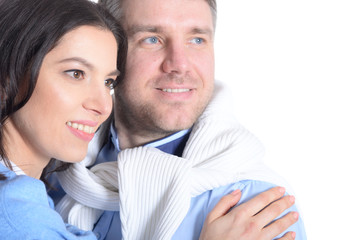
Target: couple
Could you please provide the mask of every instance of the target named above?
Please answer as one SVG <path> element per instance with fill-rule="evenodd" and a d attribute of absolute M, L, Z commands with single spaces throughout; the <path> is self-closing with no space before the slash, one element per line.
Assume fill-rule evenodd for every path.
<path fill-rule="evenodd" d="M 272 239 L 279 235 L 284 239 L 305 238 L 302 220 L 298 219 L 293 196 L 284 196 L 284 188 L 271 187 L 284 183 L 261 163 L 263 151 L 257 140 L 233 119 L 228 106 L 227 92 L 219 84 L 213 85 L 214 66 L 213 43 L 216 14 L 216 2 L 203 0 L 169 1 L 153 0 L 101 1 L 125 29 L 128 45 L 120 27 L 103 9 L 86 1 L 72 0 L 0 1 L 1 26 L 9 26 L 1 31 L 1 155 L 2 159 L 0 189 L 2 201 L 0 233 L 11 239 L 96 239 L 143 239 L 213 239 L 227 238 L 244 239 Z M 47 168 L 53 165 L 49 160 L 55 158 L 72 164 L 84 158 L 90 139 L 93 139 L 86 159 L 74 165 L 55 164 L 57 169 L 67 169 L 56 174 L 67 194 L 57 205 L 57 209 L 68 224 L 64 225 L 60 217 L 52 208 L 52 200 L 47 198 L 43 183 L 37 179 L 46 177 Z M 112 91 L 114 91 L 114 115 L 96 131 L 112 112 Z M 271 224 L 269 223 L 283 212 L 282 217 Z M 240 200 L 240 205 L 227 212 Z M 60 193 L 53 191 L 51 195 L 57 197 Z"/>

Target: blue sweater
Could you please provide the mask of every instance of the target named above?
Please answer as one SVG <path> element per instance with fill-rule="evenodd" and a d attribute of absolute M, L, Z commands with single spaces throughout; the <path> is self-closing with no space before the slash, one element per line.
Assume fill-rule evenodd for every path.
<path fill-rule="evenodd" d="M 76 240 L 95 240 L 96 238 L 92 232 L 87 231 L 83 231 L 73 226 L 65 224 L 60 216 L 53 208 L 53 202 L 47 194 L 45 186 L 43 182 L 37 179 L 24 175 L 17 175 L 0 163 L 0 173 L 6 176 L 7 180 L 0 180 L 0 238 L 10 240 L 28 240 L 32 239 L 45 240 L 55 240 L 59 239 Z"/>

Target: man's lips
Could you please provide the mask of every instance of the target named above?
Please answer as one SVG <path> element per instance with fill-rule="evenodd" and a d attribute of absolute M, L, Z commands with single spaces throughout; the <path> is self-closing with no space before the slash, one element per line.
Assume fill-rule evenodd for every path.
<path fill-rule="evenodd" d="M 191 89 L 187 88 L 163 88 L 158 90 L 162 90 L 163 92 L 174 93 L 182 93 L 191 91 Z"/>

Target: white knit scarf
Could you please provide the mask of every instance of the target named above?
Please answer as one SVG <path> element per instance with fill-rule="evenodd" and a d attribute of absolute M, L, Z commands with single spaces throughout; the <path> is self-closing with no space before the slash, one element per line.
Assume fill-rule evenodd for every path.
<path fill-rule="evenodd" d="M 283 180 L 263 164 L 264 149 L 258 140 L 248 131 L 238 123 L 229 110 L 229 93 L 222 86 L 216 85 L 216 90 L 213 98 L 206 110 L 194 125 L 182 157 L 179 157 L 164 153 L 154 148 L 140 147 L 121 151 L 116 162 L 97 165 L 90 170 L 86 168 L 93 160 L 75 164 L 68 170 L 59 175 L 59 179 L 64 189 L 68 194 L 60 203 L 57 208 L 65 220 L 81 228 L 90 230 L 99 217 L 103 210 L 120 211 L 121 224 L 123 239 L 170 239 L 188 212 L 191 198 L 212 189 L 242 180 L 249 179 L 266 181 L 279 185 L 286 185 Z"/>

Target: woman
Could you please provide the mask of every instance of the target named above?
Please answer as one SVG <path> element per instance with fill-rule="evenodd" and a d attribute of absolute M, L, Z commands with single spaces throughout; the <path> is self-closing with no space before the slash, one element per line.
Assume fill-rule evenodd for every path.
<path fill-rule="evenodd" d="M 69 163 L 80 161 L 85 157 L 88 145 L 98 127 L 108 118 L 112 109 L 112 101 L 111 92 L 116 83 L 117 77 L 122 78 L 126 56 L 127 46 L 125 35 L 122 30 L 109 14 L 100 7 L 86 0 L 0 0 L 0 90 L 1 110 L 0 143 L 0 236 L 9 239 L 96 239 L 93 233 L 83 231 L 69 225 L 65 225 L 61 218 L 53 209 L 53 204 L 46 192 L 44 183 L 40 180 L 45 174 L 46 167 L 52 158 L 61 159 Z"/>
<path fill-rule="evenodd" d="M 109 115 L 112 109 L 111 90 L 116 84 L 116 79 L 123 79 L 127 43 L 123 32 L 111 17 L 101 8 L 86 0 L 0 0 L 0 107 L 0 237 L 8 239 L 96 239 L 92 232 L 83 231 L 73 226 L 64 224 L 59 214 L 53 210 L 53 203 L 46 193 L 45 186 L 41 180 L 47 173 L 46 169 L 52 158 L 61 159 L 69 163 L 80 161 L 85 157 L 88 145 L 98 127 Z M 225 203 L 218 206 L 209 217 L 212 221 L 206 223 L 205 237 L 220 236 L 214 233 L 230 226 L 226 220 L 223 226 L 217 217 L 227 211 L 218 207 L 233 205 L 240 199 L 240 192 L 226 196 L 232 200 L 224 199 Z M 216 216 L 218 221 L 211 223 Z"/>

